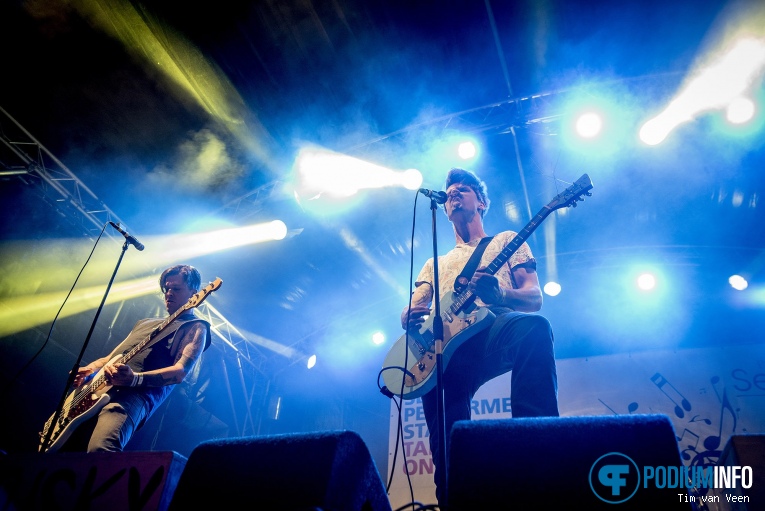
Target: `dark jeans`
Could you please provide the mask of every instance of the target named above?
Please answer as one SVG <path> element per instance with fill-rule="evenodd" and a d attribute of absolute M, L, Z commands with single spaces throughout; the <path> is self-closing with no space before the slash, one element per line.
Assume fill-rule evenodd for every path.
<path fill-rule="evenodd" d="M 454 422 L 471 418 L 471 402 L 476 391 L 486 382 L 511 370 L 511 409 L 513 418 L 526 417 L 558 416 L 557 395 L 557 378 L 553 346 L 553 332 L 548 320 L 540 315 L 517 312 L 508 309 L 492 308 L 497 317 L 489 329 L 464 342 L 450 357 L 443 374 L 445 429 L 448 440 Z M 438 464 L 440 445 L 437 424 L 437 393 L 434 389 L 422 397 L 423 408 L 430 435 L 429 440 L 435 468 L 436 494 L 440 504 L 445 502 L 439 484 L 443 468 Z"/>
<path fill-rule="evenodd" d="M 111 399 L 100 411 L 97 415 L 81 423 L 74 431 L 61 448 L 61 452 L 119 452 L 123 451 L 135 432 L 139 430 L 152 414 L 153 406 L 140 393 L 132 389 L 124 389 L 120 387 L 113 387 L 109 392 Z"/>

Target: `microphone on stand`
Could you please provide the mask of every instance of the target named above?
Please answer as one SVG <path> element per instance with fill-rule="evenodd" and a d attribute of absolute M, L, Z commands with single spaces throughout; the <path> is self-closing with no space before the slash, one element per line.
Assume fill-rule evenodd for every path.
<path fill-rule="evenodd" d="M 109 221 L 112 227 L 113 227 L 124 236 L 128 243 L 132 244 L 138 251 L 143 251 L 145 246 L 141 243 L 134 237 L 121 228 L 120 225 L 112 221 Z"/>
<path fill-rule="evenodd" d="M 437 191 L 421 188 L 419 192 L 430 198 L 439 204 L 444 204 L 447 200 L 447 194 L 442 191 Z"/>

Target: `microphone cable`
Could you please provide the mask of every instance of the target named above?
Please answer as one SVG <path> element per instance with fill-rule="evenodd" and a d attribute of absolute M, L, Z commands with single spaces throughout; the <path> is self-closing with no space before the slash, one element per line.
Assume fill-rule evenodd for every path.
<path fill-rule="evenodd" d="M 59 316 L 73 291 L 76 286 L 78 281 L 93 255 L 98 244 L 103 235 L 108 224 L 108 222 L 103 225 L 103 226 L 93 246 L 91 251 L 69 290 L 53 320 L 49 329 L 46 339 L 38 350 L 16 374 L 10 379 L 9 383 L 6 387 L 6 392 L 12 388 L 15 381 L 23 374 L 42 352 L 49 342 L 55 325 Z"/>

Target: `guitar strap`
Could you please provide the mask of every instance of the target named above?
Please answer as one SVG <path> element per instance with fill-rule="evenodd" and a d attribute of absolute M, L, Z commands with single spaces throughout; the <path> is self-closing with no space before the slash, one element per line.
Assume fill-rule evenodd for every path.
<path fill-rule="evenodd" d="M 459 276 L 455 279 L 454 286 L 455 292 L 460 293 L 466 287 L 472 277 L 485 250 L 489 243 L 493 238 L 495 236 L 488 236 L 481 239 L 481 240 L 463 269 Z"/>
<path fill-rule="evenodd" d="M 130 333 L 127 338 L 114 348 L 108 358 L 112 358 L 119 353 L 125 353 L 130 350 L 139 343 L 144 341 L 153 331 L 157 327 L 164 321 L 158 318 L 140 320 Z M 181 320 L 180 317 L 169 324 L 152 339 L 139 351 L 143 351 L 165 339 L 174 335 L 180 327 L 188 323 L 196 321 L 207 322 L 199 318 L 193 317 L 189 319 Z M 210 340 L 206 338 L 204 350 L 209 346 Z M 173 346 L 173 357 L 178 347 Z M 210 337 L 208 329 L 208 338 Z"/>

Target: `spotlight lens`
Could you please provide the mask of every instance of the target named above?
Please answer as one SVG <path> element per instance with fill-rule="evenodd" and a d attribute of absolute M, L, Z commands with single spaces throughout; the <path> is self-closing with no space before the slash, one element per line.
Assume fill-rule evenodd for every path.
<path fill-rule="evenodd" d="M 585 138 L 590 138 L 594 137 L 600 133 L 602 126 L 602 120 L 596 113 L 588 113 L 580 116 L 576 123 L 576 130 L 579 135 Z"/>
<path fill-rule="evenodd" d="M 271 235 L 274 240 L 281 240 L 285 238 L 287 234 L 287 227 L 282 220 L 276 220 L 270 223 L 270 227 L 271 231 Z"/>
<path fill-rule="evenodd" d="M 735 289 L 741 291 L 748 287 L 748 283 L 745 278 L 738 275 L 734 275 L 729 278 L 729 284 Z"/>
<path fill-rule="evenodd" d="M 401 178 L 401 182 L 403 186 L 407 189 L 411 190 L 415 190 L 419 189 L 423 181 L 422 175 L 420 171 L 416 169 L 407 169 L 402 173 Z"/>
<path fill-rule="evenodd" d="M 544 287 L 544 291 L 547 295 L 552 296 L 556 296 L 560 293 L 561 289 L 561 287 L 559 283 L 555 282 L 548 282 Z"/>
<path fill-rule="evenodd" d="M 749 98 L 739 97 L 730 102 L 726 110 L 726 114 L 727 120 L 733 124 L 742 124 L 750 120 L 754 115 L 755 109 L 755 105 Z"/>
<path fill-rule="evenodd" d="M 640 289 L 647 291 L 653 289 L 656 285 L 656 281 L 654 276 L 650 274 L 646 273 L 639 276 L 637 280 L 637 284 Z"/>
<path fill-rule="evenodd" d="M 473 158 L 476 154 L 476 149 L 475 145 L 471 142 L 464 142 L 459 144 L 458 149 L 458 155 L 463 159 L 468 159 Z"/>

